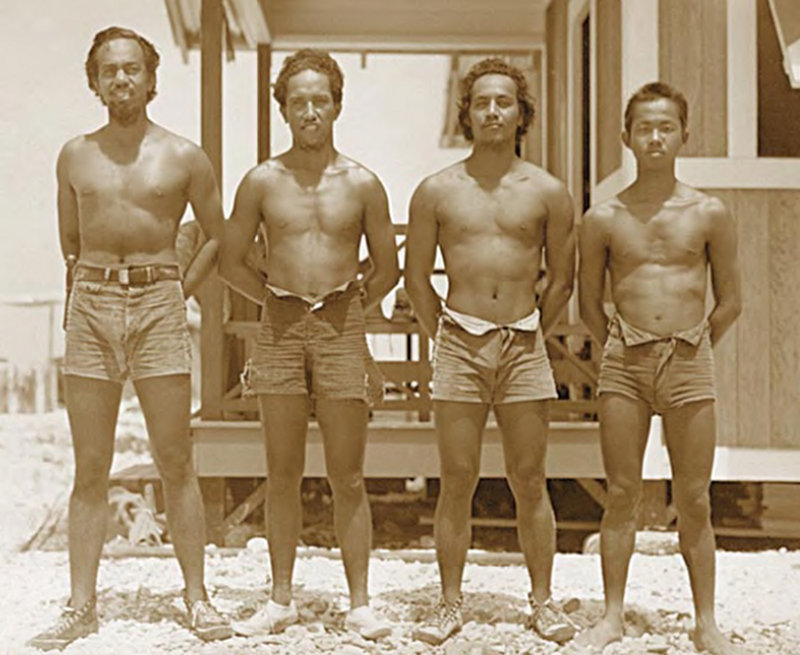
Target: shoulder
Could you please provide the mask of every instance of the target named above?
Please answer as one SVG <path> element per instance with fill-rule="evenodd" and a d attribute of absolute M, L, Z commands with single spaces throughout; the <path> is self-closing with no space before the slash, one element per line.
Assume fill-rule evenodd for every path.
<path fill-rule="evenodd" d="M 454 191 L 468 183 L 468 177 L 465 170 L 464 162 L 461 161 L 446 167 L 424 178 L 417 186 L 414 195 L 424 199 L 435 199 L 446 193 Z"/>
<path fill-rule="evenodd" d="M 581 232 L 584 237 L 600 235 L 604 237 L 609 234 L 618 209 L 618 201 L 614 198 L 594 205 L 587 210 L 583 215 L 581 219 Z"/>
<path fill-rule="evenodd" d="M 355 160 L 343 155 L 339 154 L 334 165 L 330 171 L 335 175 L 340 174 L 344 174 L 349 183 L 359 190 L 368 194 L 380 194 L 385 193 L 384 187 L 379 177 L 365 165 Z"/>

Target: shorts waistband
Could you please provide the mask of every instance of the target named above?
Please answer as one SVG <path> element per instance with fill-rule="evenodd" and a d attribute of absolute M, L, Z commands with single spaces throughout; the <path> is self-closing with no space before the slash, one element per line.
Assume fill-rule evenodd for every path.
<path fill-rule="evenodd" d="M 312 310 L 320 309 L 328 302 L 340 295 L 354 289 L 363 295 L 364 291 L 363 286 L 360 280 L 354 279 L 346 282 L 317 297 L 310 297 L 302 295 L 268 283 L 265 284 L 266 289 L 275 297 L 279 299 L 288 299 L 290 298 L 300 300 L 311 306 Z"/>
<path fill-rule="evenodd" d="M 540 312 L 538 307 L 528 315 L 508 324 L 500 324 L 454 310 L 446 305 L 443 304 L 440 317 L 448 319 L 470 334 L 477 336 L 481 336 L 493 330 L 506 329 L 527 332 L 534 332 L 538 330 L 539 326 Z"/>
<path fill-rule="evenodd" d="M 121 268 L 101 267 L 79 263 L 75 268 L 74 281 L 87 281 L 117 283 L 123 286 L 143 286 L 166 280 L 173 280 L 180 281 L 182 277 L 179 265 L 140 265 Z"/>
<path fill-rule="evenodd" d="M 699 344 L 703 336 L 709 327 L 708 321 L 704 320 L 695 326 L 666 335 L 658 335 L 638 327 L 634 326 L 627 322 L 617 313 L 609 320 L 609 327 L 615 326 L 619 329 L 623 342 L 628 346 L 633 346 L 658 342 L 673 342 L 677 340 L 681 340 L 695 346 Z"/>

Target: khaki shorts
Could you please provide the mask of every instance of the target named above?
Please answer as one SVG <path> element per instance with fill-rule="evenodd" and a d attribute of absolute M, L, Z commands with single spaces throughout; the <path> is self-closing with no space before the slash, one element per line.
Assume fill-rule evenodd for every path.
<path fill-rule="evenodd" d="M 712 350 L 709 331 L 706 325 L 696 345 L 676 336 L 662 338 L 656 337 L 649 341 L 635 345 L 626 345 L 622 325 L 612 319 L 601 362 L 597 393 L 615 393 L 637 400 L 645 401 L 655 413 L 660 413 L 692 402 L 716 399 Z"/>
<path fill-rule="evenodd" d="M 538 401 L 557 398 L 555 383 L 541 331 L 525 331 L 504 327 L 494 329 L 482 335 L 474 335 L 463 329 L 444 314 L 440 319 L 433 350 L 433 400 L 484 403 L 493 405 L 529 401 Z"/>
<path fill-rule="evenodd" d="M 135 380 L 150 377 L 179 374 L 189 374 L 191 370 L 191 350 L 184 299 L 180 280 L 166 280 L 140 286 L 124 286 L 115 282 L 100 282 L 77 280 L 74 284 L 68 300 L 66 323 L 66 345 L 63 374 L 120 382 L 128 378 Z"/>
<path fill-rule="evenodd" d="M 355 282 L 342 291 L 334 291 L 315 306 L 296 296 L 278 296 L 269 289 L 262 313 L 260 330 L 253 353 L 242 375 L 243 395 L 266 394 L 304 394 L 311 398 L 342 399 L 359 399 L 371 404 L 381 399 L 383 394 L 383 382 L 378 369 L 371 357 L 366 340 L 365 321 L 360 285 Z"/>

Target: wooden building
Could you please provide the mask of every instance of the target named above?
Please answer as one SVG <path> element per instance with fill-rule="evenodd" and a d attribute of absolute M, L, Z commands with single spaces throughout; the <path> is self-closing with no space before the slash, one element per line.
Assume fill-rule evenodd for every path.
<path fill-rule="evenodd" d="M 680 178 L 725 200 L 737 222 L 745 308 L 738 322 L 716 350 L 719 403 L 719 441 L 714 480 L 798 481 L 800 472 L 800 146 L 800 97 L 783 73 L 781 43 L 774 19 L 775 0 L 432 0 L 422 3 L 411 0 L 165 0 L 177 46 L 202 49 L 202 144 L 222 178 L 222 55 L 242 47 L 258 52 L 258 156 L 269 157 L 269 75 L 272 53 L 312 46 L 336 52 L 376 53 L 529 54 L 534 64 L 543 117 L 524 154 L 567 182 L 578 211 L 621 190 L 634 176 L 633 162 L 620 141 L 625 99 L 641 84 L 661 78 L 684 91 L 690 103 L 690 139 L 677 166 Z M 263 477 L 267 469 L 254 401 L 241 398 L 235 374 L 256 331 L 257 310 L 238 298 L 232 320 L 223 320 L 223 287 L 217 279 L 207 284 L 203 301 L 201 417 L 193 424 L 196 460 L 215 525 L 224 516 L 224 477 Z M 394 321 L 375 315 L 369 328 L 372 333 L 404 333 L 417 340 L 415 361 L 380 364 L 400 394 L 377 409 L 370 428 L 366 472 L 375 477 L 438 476 L 438 463 L 427 388 L 430 375 L 426 344 L 414 321 Z M 596 375 L 596 354 L 587 356 L 586 335 L 573 304 L 556 337 L 548 344 L 565 398 L 555 402 L 548 459 L 548 476 L 589 480 L 604 478 L 591 396 Z M 656 421 L 645 465 L 645 477 L 656 481 L 670 476 Z M 503 475 L 502 453 L 496 427 L 488 426 L 481 473 L 489 478 Z M 306 468 L 308 476 L 324 475 L 320 436 L 312 422 Z"/>

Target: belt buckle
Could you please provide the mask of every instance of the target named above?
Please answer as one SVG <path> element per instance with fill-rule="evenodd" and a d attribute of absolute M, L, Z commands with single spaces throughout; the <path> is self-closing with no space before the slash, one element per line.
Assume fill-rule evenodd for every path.
<path fill-rule="evenodd" d="M 130 283 L 130 274 L 128 268 L 119 269 L 118 274 L 119 283 L 124 286 L 128 286 Z"/>

